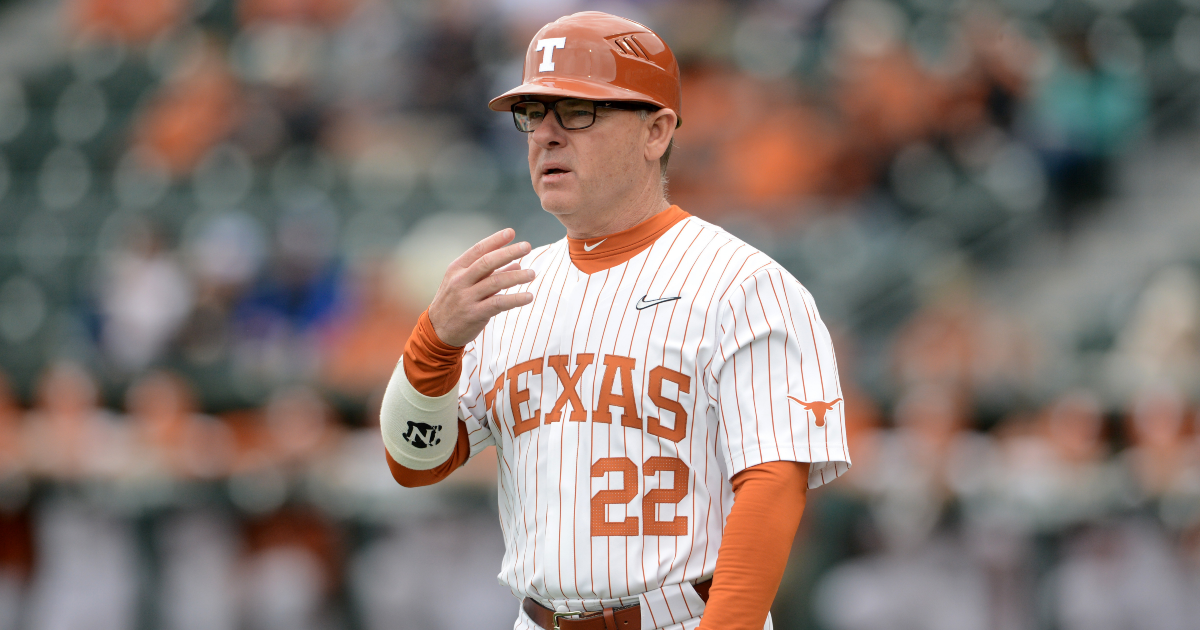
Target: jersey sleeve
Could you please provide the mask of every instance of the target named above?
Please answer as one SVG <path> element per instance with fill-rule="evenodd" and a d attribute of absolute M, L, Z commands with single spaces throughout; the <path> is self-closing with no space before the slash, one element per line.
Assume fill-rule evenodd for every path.
<path fill-rule="evenodd" d="M 717 453 L 724 458 L 730 478 L 750 466 L 772 461 L 811 462 L 808 484 L 813 489 L 847 472 L 851 463 L 846 438 L 844 404 L 831 339 L 807 290 L 787 272 L 773 265 L 731 286 L 717 306 L 715 355 L 705 376 L 710 392 L 715 392 L 718 411 Z"/>
<path fill-rule="evenodd" d="M 487 415 L 486 392 L 481 382 L 481 369 L 480 350 L 482 346 L 481 335 L 467 345 L 464 350 L 462 371 L 459 386 L 459 419 L 465 423 L 470 447 L 470 457 L 473 457 L 487 447 L 496 443 L 491 428 L 491 424 Z"/>

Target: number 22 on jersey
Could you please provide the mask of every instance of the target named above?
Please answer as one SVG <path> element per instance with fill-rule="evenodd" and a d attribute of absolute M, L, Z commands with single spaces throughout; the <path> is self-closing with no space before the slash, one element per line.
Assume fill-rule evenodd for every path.
<path fill-rule="evenodd" d="M 680 515 L 669 521 L 658 520 L 658 504 L 676 504 L 686 496 L 689 470 L 684 461 L 676 457 L 652 456 L 643 463 L 641 476 L 635 463 L 627 457 L 608 457 L 597 460 L 591 467 L 591 478 L 601 478 L 610 473 L 620 474 L 621 488 L 600 490 L 591 499 L 591 533 L 592 537 L 649 535 L 658 536 L 682 536 L 688 533 L 688 517 Z M 648 490 L 642 498 L 642 514 L 645 521 L 639 533 L 639 517 L 627 516 L 623 521 L 609 521 L 607 514 L 607 505 L 626 505 L 638 495 L 639 479 L 643 476 L 650 477 L 670 471 L 673 479 L 671 487 Z"/>

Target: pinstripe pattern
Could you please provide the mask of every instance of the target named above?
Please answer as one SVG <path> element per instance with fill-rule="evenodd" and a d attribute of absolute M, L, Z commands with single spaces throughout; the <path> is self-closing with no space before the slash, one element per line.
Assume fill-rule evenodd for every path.
<path fill-rule="evenodd" d="M 698 581 L 713 575 L 724 522 L 733 501 L 729 478 L 749 466 L 776 460 L 812 462 L 809 486 L 814 488 L 843 474 L 850 466 L 842 403 L 834 404 L 818 427 L 812 413 L 789 399 L 831 401 L 842 396 L 831 341 L 808 292 L 774 261 L 717 227 L 690 216 L 663 234 L 652 246 L 625 263 L 588 275 L 572 265 L 565 240 L 532 251 L 520 264 L 537 272 L 536 281 L 510 290 L 533 292 L 534 303 L 501 314 L 465 349 L 459 413 L 468 423 L 472 457 L 493 443 L 498 450 L 500 518 L 507 549 L 499 577 L 518 596 L 597 611 L 602 600 L 630 599 L 669 585 Z M 597 491 L 635 488 L 636 499 L 603 508 L 604 523 L 638 520 L 638 536 L 593 536 L 591 513 Z M 592 478 L 591 468 L 599 459 L 626 457 L 637 466 L 638 475 L 611 472 Z M 666 498 L 674 487 L 688 490 L 678 503 L 657 502 L 656 514 L 643 514 L 643 497 L 653 489 Z M 652 619 L 653 626 L 689 627 L 690 609 L 684 604 L 675 619 Z M 646 522 L 665 533 L 678 516 L 687 521 L 685 535 L 646 535 Z M 586 415 L 578 414 L 559 374 L 573 378 Z M 678 458 L 682 465 L 650 467 L 660 471 L 646 476 L 642 465 L 651 458 Z M 639 311 L 633 305 L 643 298 L 680 297 Z M 606 374 L 618 364 L 632 365 L 631 373 Z M 609 415 L 595 414 L 603 393 Z M 633 419 L 627 399 L 631 394 L 637 410 Z M 681 439 L 675 423 L 687 425 Z M 528 367 L 542 361 L 540 374 Z"/>

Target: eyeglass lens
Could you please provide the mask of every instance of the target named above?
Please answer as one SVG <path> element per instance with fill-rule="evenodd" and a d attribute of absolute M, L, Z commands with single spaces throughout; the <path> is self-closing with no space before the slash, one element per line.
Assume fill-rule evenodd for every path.
<path fill-rule="evenodd" d="M 578 99 L 563 99 L 554 103 L 553 107 L 559 122 L 564 129 L 573 130 L 587 128 L 595 122 L 595 103 L 591 101 Z M 541 123 L 546 114 L 546 105 L 540 102 L 532 101 L 525 101 L 515 104 L 512 109 L 515 123 L 519 130 L 526 132 L 532 132 Z"/>

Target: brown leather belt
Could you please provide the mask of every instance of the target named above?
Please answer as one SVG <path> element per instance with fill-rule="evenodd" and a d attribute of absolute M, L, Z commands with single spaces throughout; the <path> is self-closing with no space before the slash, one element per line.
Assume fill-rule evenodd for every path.
<path fill-rule="evenodd" d="M 605 608 L 601 611 L 584 613 L 577 612 L 558 613 L 543 606 L 531 598 L 525 598 L 521 607 L 532 621 L 545 630 L 641 630 L 640 604 L 617 609 Z M 694 584 L 694 589 L 703 601 L 707 602 L 712 580 L 710 579 Z"/>

